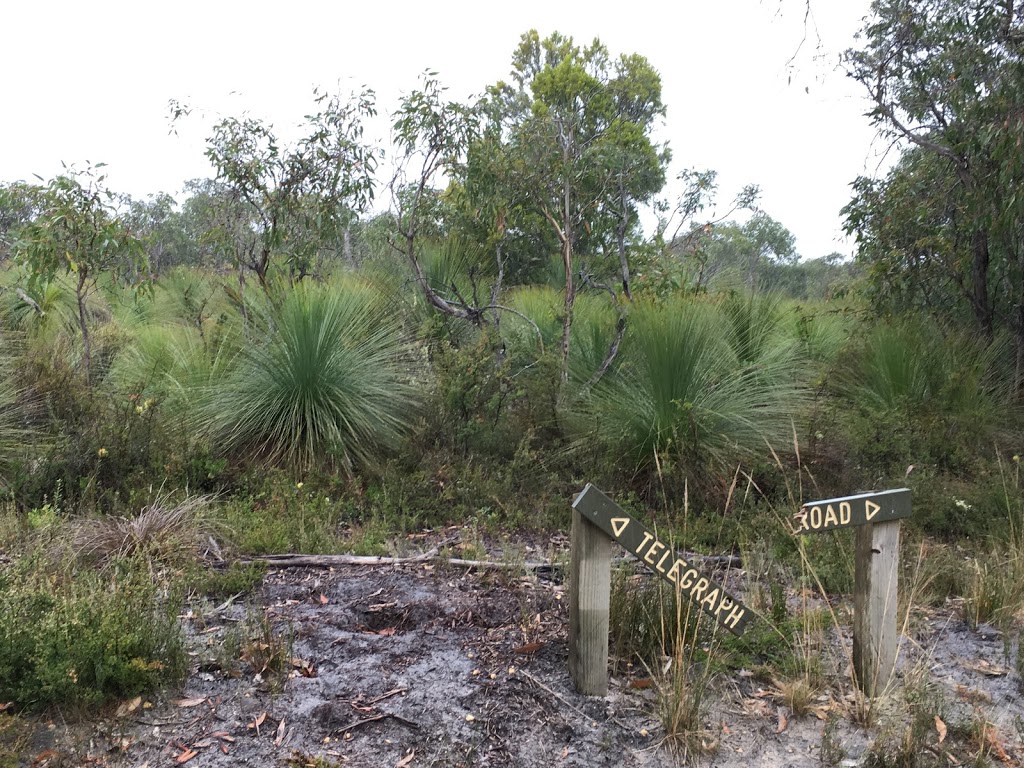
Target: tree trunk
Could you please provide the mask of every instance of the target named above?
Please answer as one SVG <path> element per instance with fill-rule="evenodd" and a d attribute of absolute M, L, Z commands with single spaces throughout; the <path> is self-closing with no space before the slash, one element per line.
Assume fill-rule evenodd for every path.
<path fill-rule="evenodd" d="M 572 243 L 567 236 L 563 243 L 563 260 L 565 268 L 565 289 L 564 312 L 561 347 L 562 367 L 562 382 L 568 381 L 568 364 L 570 348 L 570 342 L 575 294 L 575 288 L 572 271 Z"/>
<path fill-rule="evenodd" d="M 354 267 L 358 267 L 352 248 L 350 227 L 346 226 L 343 232 L 343 258 Z"/>
<path fill-rule="evenodd" d="M 87 297 L 87 287 L 88 269 L 83 265 L 79 266 L 79 277 L 76 292 L 79 325 L 83 340 L 83 367 L 87 383 L 90 381 L 91 355 L 91 343 L 88 329 L 86 301 Z"/>
<path fill-rule="evenodd" d="M 628 201 L 625 186 L 620 183 L 621 199 L 621 217 L 617 233 L 620 267 L 623 292 L 628 301 L 632 303 L 633 299 L 631 291 L 630 278 L 630 274 L 625 245 L 625 238 L 628 225 Z"/>
<path fill-rule="evenodd" d="M 971 294 L 970 298 L 975 317 L 981 331 L 987 340 L 992 340 L 994 333 L 994 316 L 988 286 L 988 275 L 990 258 L 989 245 L 989 235 L 987 230 L 979 229 L 974 232 L 972 240 L 972 275 Z"/>

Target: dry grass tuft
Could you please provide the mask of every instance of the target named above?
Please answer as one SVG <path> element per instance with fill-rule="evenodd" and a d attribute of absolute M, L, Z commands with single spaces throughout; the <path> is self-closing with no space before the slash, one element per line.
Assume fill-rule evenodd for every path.
<path fill-rule="evenodd" d="M 69 539 L 70 551 L 76 559 L 94 562 L 103 565 L 117 559 L 138 556 L 167 563 L 178 563 L 194 559 L 210 534 L 210 523 L 204 518 L 211 498 L 204 496 L 191 496 L 173 505 L 165 498 L 159 498 L 153 503 L 143 508 L 137 516 L 130 518 L 105 517 L 80 521 L 73 527 Z"/>

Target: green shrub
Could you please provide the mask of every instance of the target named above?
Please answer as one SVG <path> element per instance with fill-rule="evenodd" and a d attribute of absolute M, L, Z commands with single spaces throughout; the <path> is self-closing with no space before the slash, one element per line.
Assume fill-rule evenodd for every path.
<path fill-rule="evenodd" d="M 35 559 L 26 559 L 0 573 L 0 700 L 17 702 L 18 706 L 36 709 L 54 705 L 83 706 L 135 695 L 179 678 L 185 670 L 186 658 L 177 617 L 181 601 L 161 598 L 144 562 L 125 560 L 104 572 L 51 570 Z"/>

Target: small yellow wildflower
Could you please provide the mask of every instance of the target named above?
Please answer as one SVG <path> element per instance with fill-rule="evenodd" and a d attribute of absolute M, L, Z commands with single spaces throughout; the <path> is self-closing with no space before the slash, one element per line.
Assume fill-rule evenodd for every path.
<path fill-rule="evenodd" d="M 108 450 L 104 447 L 100 447 L 97 452 L 100 459 L 105 458 L 108 454 Z"/>
<path fill-rule="evenodd" d="M 136 406 L 134 411 L 138 414 L 142 414 L 144 410 L 145 409 L 141 406 Z"/>
<path fill-rule="evenodd" d="M 304 483 L 300 481 L 301 482 L 296 483 L 296 488 L 300 490 L 303 488 L 304 484 Z"/>

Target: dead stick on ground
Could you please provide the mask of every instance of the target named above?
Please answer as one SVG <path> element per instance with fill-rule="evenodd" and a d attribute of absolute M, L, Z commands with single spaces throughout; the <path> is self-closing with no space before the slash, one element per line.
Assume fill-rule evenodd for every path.
<path fill-rule="evenodd" d="M 520 569 L 532 571 L 557 568 L 558 564 L 534 562 L 509 563 L 481 560 L 471 560 L 441 556 L 435 549 L 419 555 L 404 557 L 342 555 L 314 555 L 292 554 L 270 555 L 238 559 L 241 565 L 258 562 L 277 568 L 300 567 L 369 566 L 386 565 L 402 565 L 432 562 L 465 568 L 491 570 L 511 570 Z M 684 553 L 693 560 L 708 565 L 718 565 L 730 567 L 739 567 L 740 563 L 739 558 L 732 556 L 702 556 L 695 553 Z"/>
<path fill-rule="evenodd" d="M 582 710 L 571 703 L 566 698 L 543 683 L 531 674 L 523 669 L 518 669 L 516 673 L 528 679 L 540 688 L 557 699 L 578 714 L 583 717 L 593 725 L 596 725 L 596 721 Z M 607 721 L 613 723 L 623 729 L 629 731 L 633 729 L 617 718 L 613 717 L 609 717 Z"/>
<path fill-rule="evenodd" d="M 367 706 L 372 706 L 390 697 L 407 692 L 408 688 L 396 688 L 377 697 L 368 702 Z"/>
<path fill-rule="evenodd" d="M 403 724 L 409 727 L 417 730 L 420 728 L 419 724 L 398 715 L 391 713 L 381 713 L 362 719 L 358 720 L 343 727 L 335 729 L 334 733 L 342 733 L 350 731 L 360 726 L 374 722 L 377 722 L 389 718 L 394 719 Z"/>
<path fill-rule="evenodd" d="M 528 679 L 540 688 L 560 701 L 575 712 L 583 717 L 592 724 L 596 724 L 593 718 L 567 700 L 566 698 L 549 687 L 525 670 L 519 669 L 516 673 Z"/>
<path fill-rule="evenodd" d="M 329 567 L 350 565 L 359 566 L 394 565 L 415 564 L 433 561 L 458 567 L 489 569 L 514 569 L 518 567 L 529 570 L 553 567 L 551 563 L 530 563 L 514 564 L 486 561 L 468 560 L 442 557 L 436 553 L 430 552 L 411 557 L 361 556 L 349 555 L 301 555 L 297 554 L 273 555 L 238 559 L 241 564 L 261 562 L 275 568 L 298 567 Z"/>

